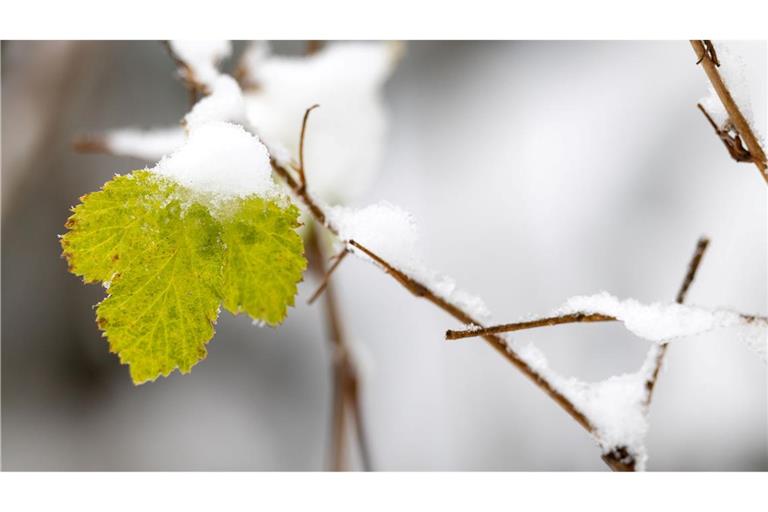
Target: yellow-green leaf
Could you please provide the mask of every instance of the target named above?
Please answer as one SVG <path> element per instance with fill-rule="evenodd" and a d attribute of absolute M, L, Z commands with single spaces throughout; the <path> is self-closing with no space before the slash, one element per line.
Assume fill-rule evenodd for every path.
<path fill-rule="evenodd" d="M 108 297 L 97 307 L 97 323 L 108 339 L 110 347 L 130 369 L 134 382 L 141 383 L 169 374 L 177 368 L 184 373 L 206 356 L 206 343 L 213 337 L 220 304 L 235 313 L 246 311 L 253 319 L 276 325 L 282 321 L 293 302 L 302 273 L 306 266 L 301 239 L 294 229 L 298 226 L 298 211 L 293 205 L 283 206 L 274 200 L 253 196 L 231 199 L 217 207 L 218 215 L 213 215 L 206 203 L 190 191 L 170 180 L 146 171 L 136 171 L 126 176 L 117 176 L 97 192 L 84 196 L 67 223 L 69 230 L 62 238 L 62 247 L 72 272 L 83 277 L 86 282 L 103 281 L 108 288 Z"/>

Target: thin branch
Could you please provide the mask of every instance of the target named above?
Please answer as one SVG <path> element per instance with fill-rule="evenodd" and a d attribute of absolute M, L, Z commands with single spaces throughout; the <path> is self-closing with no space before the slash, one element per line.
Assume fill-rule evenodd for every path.
<path fill-rule="evenodd" d="M 682 283 L 675 299 L 676 303 L 681 304 L 685 301 L 688 291 L 695 278 L 703 257 L 710 243 L 709 239 L 705 237 L 700 237 L 698 241 L 694 252 L 689 263 L 687 272 Z M 649 406 L 651 402 L 653 393 L 664 358 L 668 348 L 668 344 L 662 344 L 656 356 L 651 376 L 646 383 L 647 392 L 646 401 L 646 405 Z"/>
<path fill-rule="evenodd" d="M 426 299 L 462 323 L 475 325 L 483 329 L 481 324 L 467 312 L 437 295 L 428 287 L 398 269 L 368 248 L 353 240 L 344 240 L 340 237 L 338 229 L 328 218 L 323 208 L 314 199 L 304 186 L 299 183 L 285 166 L 272 159 L 271 164 L 275 173 L 283 179 L 294 194 L 306 207 L 315 220 L 340 239 L 369 257 L 405 288 L 416 296 Z M 484 334 L 483 339 L 541 389 L 580 425 L 591 434 L 596 435 L 596 428 L 587 416 L 577 408 L 573 402 L 561 393 L 547 377 L 534 369 L 509 346 L 504 338 L 496 334 Z M 618 468 L 619 462 L 613 463 L 603 458 L 612 469 Z"/>
<path fill-rule="evenodd" d="M 689 263 L 686 274 L 676 297 L 676 301 L 679 305 L 683 303 L 690 287 L 694 280 L 704 254 L 709 244 L 709 239 L 705 237 L 701 237 L 698 241 L 694 252 Z M 636 462 L 633 457 L 626 448 L 622 446 L 615 449 L 609 453 L 603 455 L 603 459 L 613 471 L 635 471 Z M 647 392 L 645 399 L 645 404 L 646 410 L 650 405 L 654 390 L 668 346 L 668 344 L 664 344 L 659 346 L 655 354 L 655 358 L 653 362 L 653 369 L 650 376 L 645 384 Z M 649 351 L 649 355 L 653 353 Z"/>
<path fill-rule="evenodd" d="M 570 400 L 560 393 L 548 379 L 535 370 L 515 352 L 511 350 L 504 338 L 493 334 L 489 334 L 483 337 L 493 348 L 518 369 L 562 408 L 580 425 L 591 434 L 596 430 L 589 420 Z M 437 296 L 429 288 L 401 272 L 370 250 L 353 241 L 347 241 L 351 245 L 359 249 L 375 261 L 390 275 L 410 292 L 431 302 L 462 323 L 480 325 L 469 313 Z M 305 189 L 302 189 L 300 185 L 288 170 L 273 159 L 271 165 L 276 174 L 282 178 L 300 201 L 304 203 L 310 213 L 318 222 L 326 227 L 330 232 L 339 237 L 338 229 L 332 224 L 328 222 L 325 212 Z"/>
<path fill-rule="evenodd" d="M 306 188 L 305 164 L 304 157 L 304 144 L 307 124 L 310 112 L 320 106 L 318 103 L 306 109 L 304 114 L 301 128 L 299 146 L 299 164 L 298 171 L 302 188 Z"/>
<path fill-rule="evenodd" d="M 336 269 L 349 252 L 346 246 L 343 250 L 332 259 L 336 259 L 330 268 L 329 268 L 323 277 L 320 285 L 316 291 L 312 295 L 307 302 L 310 305 L 314 303 L 317 298 L 321 295 L 328 285 L 329 280 L 331 275 Z"/>
<path fill-rule="evenodd" d="M 100 154 L 112 154 L 112 151 L 104 137 L 99 135 L 81 135 L 76 137 L 72 144 L 72 149 L 77 153 Z"/>
<path fill-rule="evenodd" d="M 618 320 L 614 317 L 602 314 L 586 313 L 574 313 L 570 314 L 543 318 L 521 322 L 504 324 L 483 328 L 460 330 L 447 330 L 445 336 L 447 340 L 455 340 L 484 335 L 518 331 L 527 329 L 574 323 L 600 322 L 613 321 Z"/>
<path fill-rule="evenodd" d="M 736 132 L 743 140 L 751 157 L 749 161 L 755 164 L 764 180 L 768 185 L 768 171 L 766 167 L 766 156 L 749 124 L 736 103 L 732 95 L 717 69 L 719 65 L 712 42 L 692 39 L 691 44 L 697 56 L 699 62 L 702 66 L 708 78 L 726 110 Z"/>
<path fill-rule="evenodd" d="M 344 334 L 340 315 L 331 280 L 331 275 L 347 254 L 346 249 L 337 256 L 335 262 L 330 269 L 326 269 L 326 259 L 319 234 L 315 228 L 309 233 L 312 244 L 312 252 L 317 262 L 316 267 L 322 277 L 322 283 L 310 300 L 311 304 L 325 289 L 325 309 L 329 334 L 333 352 L 333 386 L 332 443 L 332 469 L 339 472 L 345 468 L 346 424 L 347 410 L 350 412 L 354 423 L 362 466 L 366 472 L 372 469 L 359 392 L 359 382 L 357 369 L 349 351 Z M 315 105 L 305 110 L 300 137 L 300 163 L 299 174 L 301 183 L 296 190 L 297 194 L 307 195 L 307 186 L 304 165 L 303 149 L 309 113 L 320 105 Z M 283 169 L 288 177 L 287 170 Z"/>
<path fill-rule="evenodd" d="M 701 40 L 704 47 L 705 51 L 696 63 L 698 65 L 704 60 L 705 56 L 709 58 L 715 65 L 719 67 L 720 63 L 718 59 L 714 45 L 711 40 Z"/>
<path fill-rule="evenodd" d="M 332 421 L 332 449 L 331 468 L 335 471 L 343 471 L 346 466 L 345 459 L 347 412 L 351 414 L 356 435 L 362 466 L 365 471 L 371 471 L 370 452 L 368 446 L 359 393 L 359 381 L 358 374 L 346 342 L 340 314 L 333 287 L 329 278 L 330 272 L 325 270 L 323 251 L 317 231 L 313 230 L 309 237 L 311 251 L 310 255 L 315 261 L 319 273 L 326 276 L 325 287 L 325 311 L 329 340 L 331 344 L 333 364 Z"/>
<path fill-rule="evenodd" d="M 567 398 L 559 392 L 547 378 L 536 371 L 515 352 L 511 350 L 505 339 L 495 334 L 488 334 L 482 336 L 489 344 L 545 392 L 569 414 L 584 428 L 591 433 L 595 433 L 594 427 L 587 417 Z M 439 297 L 426 286 L 394 267 L 381 257 L 354 240 L 348 240 L 349 245 L 358 249 L 378 264 L 390 275 L 414 295 L 428 300 L 461 322 L 480 326 L 479 322 L 463 310 Z M 333 226 L 328 228 L 333 230 Z"/>
<path fill-rule="evenodd" d="M 305 48 L 305 55 L 310 56 L 315 54 L 321 50 L 324 46 L 325 42 L 321 40 L 307 40 Z"/>
<path fill-rule="evenodd" d="M 546 327 L 565 324 L 602 322 L 617 321 L 617 318 L 599 313 L 579 312 L 562 315 L 547 317 L 520 322 L 496 325 L 488 327 L 476 327 L 463 330 L 447 330 L 445 336 L 446 340 L 456 340 L 493 334 L 506 333 L 542 327 Z M 768 322 L 768 317 L 738 313 L 739 317 L 747 322 Z"/>
<path fill-rule="evenodd" d="M 191 66 L 177 55 L 169 41 L 165 39 L 162 43 L 170 57 L 174 62 L 177 68 L 179 74 L 183 80 L 188 93 L 189 104 L 194 105 L 202 95 L 208 94 L 208 88 L 202 83 L 198 81 Z"/>
<path fill-rule="evenodd" d="M 685 300 L 689 289 L 694 280 L 699 267 L 705 252 L 709 245 L 710 241 L 708 238 L 701 236 L 698 241 L 693 255 L 691 258 L 686 275 L 682 283 L 675 300 L 677 304 L 682 304 Z"/>
<path fill-rule="evenodd" d="M 736 133 L 732 135 L 729 130 L 720 128 L 711 116 L 706 110 L 700 102 L 696 105 L 706 118 L 728 151 L 732 158 L 738 162 L 753 162 L 753 157 L 749 151 L 744 146 L 740 136 Z"/>

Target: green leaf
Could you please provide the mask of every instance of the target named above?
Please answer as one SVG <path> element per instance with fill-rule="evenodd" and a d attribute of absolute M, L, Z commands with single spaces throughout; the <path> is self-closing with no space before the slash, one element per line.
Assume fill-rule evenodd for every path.
<path fill-rule="evenodd" d="M 254 196 L 229 200 L 218 205 L 215 216 L 204 200 L 178 184 L 147 171 L 136 171 L 129 175 L 115 177 L 99 191 L 83 197 L 65 226 L 70 230 L 62 237 L 61 243 L 71 271 L 88 282 L 103 281 L 108 288 L 108 297 L 97 306 L 97 323 L 108 339 L 111 351 L 118 354 L 121 362 L 130 365 L 131 378 L 138 384 L 168 375 L 177 368 L 184 374 L 206 356 L 205 344 L 213 337 L 220 303 L 233 313 L 247 312 L 253 319 L 277 326 L 284 319 L 297 291 L 297 284 L 306 266 L 301 237 L 296 233 L 299 212 L 294 205 L 283 206 L 276 201 Z"/>
<path fill-rule="evenodd" d="M 294 215 L 285 215 L 276 203 L 254 198 L 243 201 L 236 213 L 223 226 L 223 240 L 227 247 L 224 256 L 223 291 L 224 307 L 235 315 L 245 310 L 253 318 L 260 319 L 271 325 L 279 324 L 286 315 L 287 306 L 293 304 L 293 298 L 297 292 L 295 276 L 300 276 L 306 266 L 306 259 L 294 256 L 303 253 L 302 239 L 294 232 L 298 225 L 298 210 L 291 205 Z"/>

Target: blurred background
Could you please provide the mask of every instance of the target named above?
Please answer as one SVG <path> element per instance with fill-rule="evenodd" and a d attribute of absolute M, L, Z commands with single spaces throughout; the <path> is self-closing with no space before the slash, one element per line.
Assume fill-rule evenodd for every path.
<path fill-rule="evenodd" d="M 426 42 L 412 42 L 384 91 L 390 123 L 382 170 L 360 206 L 386 198 L 416 215 L 429 265 L 456 278 L 460 286 L 483 297 L 499 321 L 513 321 L 529 313 L 547 313 L 569 296 L 602 291 L 647 302 L 673 302 L 697 238 L 704 233 L 713 240 L 687 300 L 692 304 L 766 314 L 766 186 L 753 165 L 734 163 L 695 105 L 708 89 L 689 42 Z M 191 371 L 136 388 L 96 328 L 93 308 L 105 291 L 68 273 L 56 238 L 78 197 L 99 187 L 114 174 L 153 164 L 126 158 L 72 153 L 74 136 L 124 126 L 146 127 L 171 125 L 187 111 L 187 96 L 164 49 L 158 42 L 2 42 L 2 465 L 5 470 L 322 470 L 328 465 L 330 439 L 330 360 L 321 305 L 305 305 L 318 283 L 308 274 L 285 324 L 276 329 L 254 327 L 247 318 L 222 313 L 207 359 Z M 335 275 L 344 326 L 363 369 L 362 396 L 375 470 L 606 470 L 595 443 L 566 413 L 481 340 L 445 343 L 442 333 L 458 324 L 426 302 L 414 298 L 378 269 L 352 258 Z M 671 347 L 654 398 L 648 442 L 650 470 L 768 470 L 767 366 L 726 330 L 676 341 Z M 539 344 L 559 372 L 592 381 L 639 368 L 648 345 L 617 324 L 563 326 L 520 333 L 515 338 Z M 745 59 L 757 126 L 766 134 L 766 44 L 744 42 L 737 46 Z M 277 42 L 276 52 L 301 53 L 304 42 Z"/>

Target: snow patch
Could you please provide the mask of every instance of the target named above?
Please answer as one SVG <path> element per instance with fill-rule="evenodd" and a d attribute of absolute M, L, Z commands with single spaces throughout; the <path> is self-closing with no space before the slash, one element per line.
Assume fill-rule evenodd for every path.
<path fill-rule="evenodd" d="M 647 390 L 646 383 L 651 373 L 659 345 L 655 344 L 649 352 L 645 362 L 639 371 L 610 377 L 602 381 L 589 383 L 573 377 L 566 378 L 551 369 L 545 356 L 538 348 L 531 344 L 520 346 L 513 343 L 512 350 L 535 371 L 547 380 L 553 388 L 569 400 L 590 422 L 594 429 L 593 436 L 605 455 L 622 447 L 634 458 L 636 471 L 644 471 L 647 458 L 647 451 L 645 441 L 649 425 L 647 415 Z"/>
<path fill-rule="evenodd" d="M 210 87 L 220 74 L 217 68 L 218 63 L 231 55 L 232 50 L 230 41 L 224 40 L 218 40 L 202 41 L 198 40 L 190 41 L 182 41 L 177 40 L 169 42 L 171 49 L 175 56 L 185 63 L 191 72 L 194 80 L 206 86 Z"/>
<path fill-rule="evenodd" d="M 435 295 L 460 308 L 477 320 L 488 320 L 491 314 L 482 299 L 459 289 L 454 279 L 430 269 L 424 263 L 424 259 L 419 247 L 419 232 L 412 215 L 399 207 L 387 202 L 382 202 L 360 209 L 338 206 L 326 208 L 327 222 L 337 230 L 341 239 L 345 241 L 355 240 L 413 279 L 428 287 Z M 367 255 L 353 248 L 353 252 L 361 258 L 372 261 Z"/>
<path fill-rule="evenodd" d="M 149 161 L 156 161 L 179 148 L 185 141 L 186 135 L 183 129 L 179 126 L 163 128 L 147 130 L 129 129 L 119 129 L 108 132 L 105 136 L 105 142 L 110 152 L 116 155 L 136 157 L 145 159 Z"/>
<path fill-rule="evenodd" d="M 231 76 L 221 75 L 210 84 L 211 94 L 203 98 L 194 105 L 192 109 L 185 117 L 186 126 L 190 129 L 208 123 L 218 121 L 225 121 L 241 124 L 245 123 L 245 105 L 242 92 L 238 84 Z"/>
<path fill-rule="evenodd" d="M 554 313 L 558 315 L 578 313 L 598 313 L 614 317 L 623 322 L 628 329 L 639 337 L 654 341 L 663 342 L 672 339 L 700 334 L 718 328 L 749 325 L 749 322 L 737 313 L 726 310 L 713 310 L 673 303 L 669 304 L 654 303 L 647 305 L 632 299 L 621 300 L 605 292 L 594 295 L 570 297 L 564 305 Z M 765 322 L 753 322 L 755 327 L 766 328 Z"/>
<path fill-rule="evenodd" d="M 271 167 L 266 147 L 254 136 L 247 132 L 240 126 L 224 122 L 212 122 L 195 128 L 190 131 L 187 141 L 176 151 L 162 159 L 151 171 L 160 175 L 165 176 L 194 191 L 222 198 L 243 197 L 254 195 L 265 197 L 278 195 L 278 190 L 271 177 Z"/>

